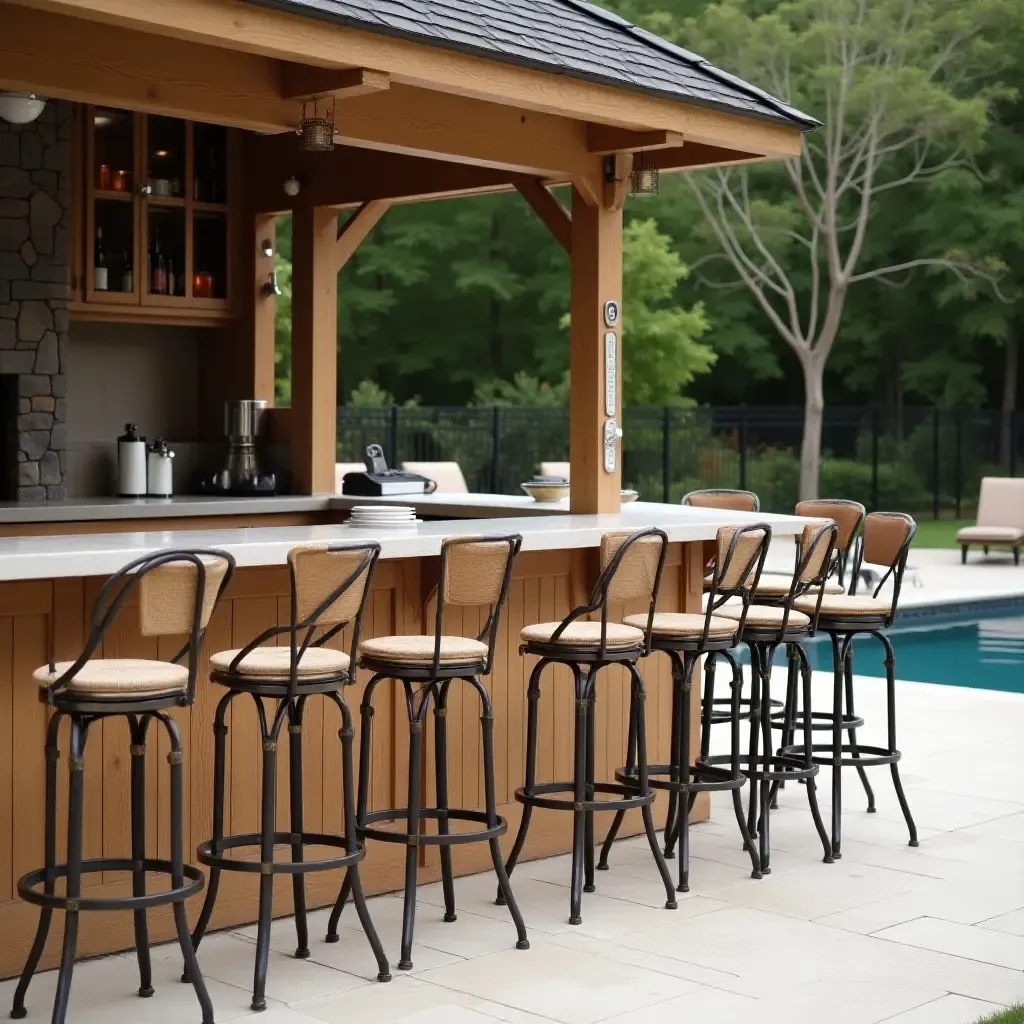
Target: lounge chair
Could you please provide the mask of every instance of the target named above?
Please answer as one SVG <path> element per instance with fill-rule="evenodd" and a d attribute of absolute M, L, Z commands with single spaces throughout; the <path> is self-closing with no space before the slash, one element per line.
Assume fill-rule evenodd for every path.
<path fill-rule="evenodd" d="M 402 462 L 402 469 L 428 478 L 437 482 L 437 493 L 468 493 L 469 489 L 459 464 L 455 462 Z"/>
<path fill-rule="evenodd" d="M 1013 550 L 1014 564 L 1019 566 L 1021 548 L 1024 543 L 1024 478 L 984 477 L 981 484 L 977 520 L 977 525 L 959 530 L 956 539 L 961 548 L 962 563 L 966 564 L 968 550 L 971 545 L 981 545 L 986 555 L 991 547 L 1009 547 Z"/>
<path fill-rule="evenodd" d="M 540 475 L 543 477 L 554 477 L 563 478 L 566 480 L 570 480 L 570 463 L 558 461 L 542 461 L 540 464 Z"/>

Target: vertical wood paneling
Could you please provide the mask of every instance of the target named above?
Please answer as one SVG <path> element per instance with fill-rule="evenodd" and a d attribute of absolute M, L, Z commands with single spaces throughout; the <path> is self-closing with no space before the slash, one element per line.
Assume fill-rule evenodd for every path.
<path fill-rule="evenodd" d="M 14 774 L 13 750 L 14 714 L 12 678 L 14 643 L 14 618 L 0 619 L 0 903 L 12 899 L 14 881 L 12 876 L 14 824 L 13 820 Z"/>

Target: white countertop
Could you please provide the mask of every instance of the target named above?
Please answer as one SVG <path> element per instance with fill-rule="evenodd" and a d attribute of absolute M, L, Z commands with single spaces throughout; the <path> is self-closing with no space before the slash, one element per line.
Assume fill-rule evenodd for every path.
<path fill-rule="evenodd" d="M 339 543 L 378 540 L 382 545 L 382 557 L 388 559 L 438 555 L 445 537 L 481 534 L 521 533 L 524 551 L 597 547 L 605 531 L 658 526 L 665 530 L 671 542 L 712 540 L 721 524 L 762 521 L 770 524 L 776 537 L 792 537 L 802 529 L 805 520 L 792 516 L 744 513 L 637 502 L 611 515 L 575 515 L 565 512 L 541 516 L 490 518 L 427 522 L 402 530 L 359 529 L 341 525 L 161 531 L 0 539 L 0 580 L 11 580 L 108 575 L 139 556 L 162 549 L 216 547 L 230 552 L 241 566 L 284 565 L 289 549 L 298 544 L 323 541 Z M 452 496 L 423 496 L 413 504 L 426 513 L 427 498 L 452 498 Z M 467 503 L 472 497 L 498 499 L 503 496 L 460 496 L 460 502 Z"/>

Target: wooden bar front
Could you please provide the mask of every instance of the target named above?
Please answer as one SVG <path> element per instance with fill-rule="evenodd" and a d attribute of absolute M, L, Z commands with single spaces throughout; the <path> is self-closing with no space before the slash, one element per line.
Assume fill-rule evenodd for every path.
<path fill-rule="evenodd" d="M 93 577 L 0 583 L 0 977 L 19 973 L 34 933 L 39 910 L 17 898 L 16 879 L 43 864 L 44 810 L 44 738 L 49 709 L 40 702 L 31 673 L 47 660 L 51 642 L 58 661 L 80 653 L 92 604 L 102 580 Z M 501 624 L 494 673 L 486 681 L 494 702 L 496 778 L 499 812 L 509 820 L 506 853 L 521 817 L 513 794 L 524 778 L 526 690 L 532 662 L 518 655 L 519 631 L 526 624 L 559 619 L 584 600 L 596 573 L 596 549 L 527 552 L 519 557 Z M 130 847 L 128 734 L 124 720 L 115 718 L 92 727 L 85 756 L 85 857 L 127 856 Z M 210 625 L 205 652 L 239 647 L 271 624 L 288 621 L 287 569 L 276 567 L 241 569 Z M 338 710 L 314 698 L 307 706 L 304 734 L 305 827 L 307 831 L 341 832 L 341 766 Z M 183 735 L 186 764 L 185 855 L 212 833 L 212 722 L 221 689 L 208 683 L 204 658 L 195 706 L 175 713 Z M 438 559 L 403 559 L 380 562 L 365 626 L 366 635 L 432 632 L 433 604 L 425 606 Z M 259 829 L 259 734 L 252 698 L 238 696 L 230 713 L 227 832 L 250 832 Z M 408 769 L 408 723 L 396 690 L 382 684 L 376 700 L 371 806 L 404 806 Z M 451 806 L 483 806 L 479 706 L 476 696 L 454 684 L 449 700 L 449 783 Z M 573 716 L 572 678 L 566 670 L 550 669 L 543 684 L 538 781 L 572 778 Z M 611 667 L 600 674 L 597 716 L 597 778 L 608 778 L 623 763 L 629 702 L 624 673 Z M 169 784 L 166 737 L 153 728 L 147 760 L 147 853 L 167 857 Z M 703 551 L 698 543 L 671 545 L 659 606 L 664 610 L 699 610 Z M 650 761 L 667 761 L 671 698 L 667 659 L 657 655 L 643 666 L 647 687 Z M 130 913 L 83 914 L 79 949 L 86 956 L 134 947 Z M 137 609 L 127 607 L 101 651 L 107 657 L 170 657 L 180 646 L 174 638 L 144 639 L 137 629 Z M 251 922 L 257 914 L 257 875 L 224 874 L 213 927 Z M 544 810 L 536 812 L 525 853 L 528 859 L 569 850 L 572 816 Z M 372 893 L 400 888 L 404 847 L 374 843 L 363 866 L 364 886 Z M 306 875 L 309 907 L 333 902 L 341 882 L 339 871 Z M 86 876 L 83 895 L 130 894 L 130 877 L 110 873 Z M 57 830 L 58 859 L 62 859 L 66 828 L 67 738 L 62 728 Z M 457 873 L 490 869 L 486 843 L 453 848 Z M 452 609 L 445 630 L 475 636 L 486 618 L 486 609 Z M 288 828 L 287 758 L 279 752 L 278 829 Z M 173 937 L 169 907 L 150 913 L 154 941 Z M 291 883 L 279 876 L 275 914 L 292 913 Z M 424 849 L 420 882 L 439 878 L 436 851 Z M 52 930 L 43 966 L 55 966 L 62 932 L 59 925 Z M 345 693 L 357 722 L 363 679 Z M 633 812 L 622 834 L 640 832 L 639 815 Z M 602 837 L 611 815 L 598 817 L 598 835 Z M 652 893 L 662 885 L 651 863 Z M 694 815 L 704 817 L 707 803 L 700 802 Z M 189 907 L 192 920 L 198 911 L 198 898 Z"/>

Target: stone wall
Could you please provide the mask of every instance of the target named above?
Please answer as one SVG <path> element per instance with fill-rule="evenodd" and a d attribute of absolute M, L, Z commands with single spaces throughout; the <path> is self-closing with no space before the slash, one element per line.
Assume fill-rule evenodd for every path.
<path fill-rule="evenodd" d="M 0 374 L 17 376 L 18 409 L 1 411 L 8 421 L 1 427 L 9 433 L 8 449 L 14 454 L 10 465 L 2 467 L 8 496 L 20 500 L 57 500 L 66 497 L 64 481 L 67 434 L 66 376 L 69 320 L 68 219 L 68 175 L 71 109 L 68 103 L 49 102 L 39 120 L 19 127 L 0 120 Z"/>

